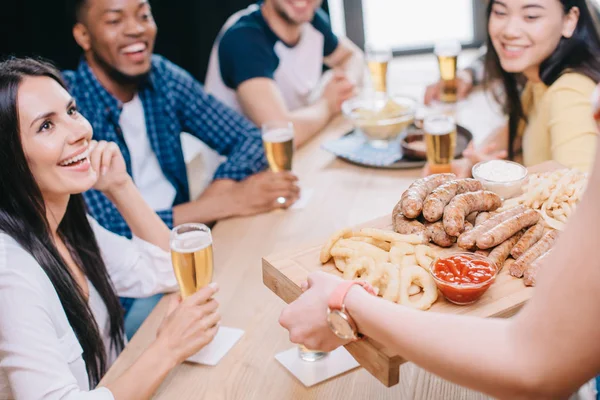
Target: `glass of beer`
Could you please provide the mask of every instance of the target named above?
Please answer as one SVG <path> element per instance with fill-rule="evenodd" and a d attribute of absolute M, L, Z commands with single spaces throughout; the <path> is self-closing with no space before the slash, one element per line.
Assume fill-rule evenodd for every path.
<path fill-rule="evenodd" d="M 170 243 L 172 262 L 176 278 L 179 284 L 182 298 L 189 297 L 198 290 L 211 283 L 213 276 L 213 257 L 212 238 L 210 229 L 206 225 L 195 223 L 188 223 L 175 227 L 171 232 Z"/>
<path fill-rule="evenodd" d="M 454 158 L 456 143 L 457 130 L 455 120 L 452 116 L 444 115 L 432 115 L 424 117 L 423 128 L 425 137 L 427 160 L 432 174 L 451 172 L 451 165 Z"/>
<path fill-rule="evenodd" d="M 377 92 L 387 92 L 387 74 L 389 61 L 392 59 L 392 52 L 390 48 L 386 47 L 376 47 L 371 44 L 366 46 L 365 55 L 374 90 Z"/>
<path fill-rule="evenodd" d="M 328 353 L 326 352 L 315 350 L 311 350 L 307 348 L 307 347 L 303 345 L 299 345 L 298 349 L 299 355 L 299 356 L 303 361 L 312 362 L 318 361 L 328 355 Z"/>
<path fill-rule="evenodd" d="M 457 100 L 457 62 L 459 54 L 461 50 L 461 45 L 459 41 L 455 40 L 439 42 L 435 45 L 434 52 L 438 59 L 439 68 L 442 85 L 440 96 L 440 101 L 447 103 L 455 103 Z"/>
<path fill-rule="evenodd" d="M 292 163 L 294 148 L 294 128 L 292 122 L 268 122 L 262 125 L 262 136 L 266 157 L 270 168 L 273 172 L 292 171 Z M 283 197 L 278 197 L 277 203 L 284 204 L 287 200 Z"/>

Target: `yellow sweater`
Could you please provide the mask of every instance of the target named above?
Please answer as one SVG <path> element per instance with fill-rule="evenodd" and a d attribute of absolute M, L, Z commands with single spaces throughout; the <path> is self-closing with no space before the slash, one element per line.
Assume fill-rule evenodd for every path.
<path fill-rule="evenodd" d="M 597 127 L 592 115 L 591 96 L 596 85 L 591 79 L 579 73 L 570 72 L 562 75 L 549 88 L 543 83 L 527 83 L 522 96 L 523 109 L 527 118 L 527 124 L 522 125 L 520 131 L 522 138 L 523 160 L 525 166 L 529 166 L 550 160 L 554 160 L 570 168 L 575 168 L 588 173 L 593 165 L 598 134 Z"/>

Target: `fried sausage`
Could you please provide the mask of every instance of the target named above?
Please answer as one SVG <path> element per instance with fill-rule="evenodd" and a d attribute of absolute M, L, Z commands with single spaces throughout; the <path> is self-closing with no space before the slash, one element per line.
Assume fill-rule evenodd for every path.
<path fill-rule="evenodd" d="M 426 234 L 427 238 L 437 245 L 443 247 L 451 247 L 456 241 L 456 237 L 449 236 L 446 232 L 443 225 L 443 221 L 439 221 L 434 223 L 428 223 L 425 225 L 426 229 Z"/>
<path fill-rule="evenodd" d="M 478 191 L 461 194 L 454 197 L 445 209 L 443 217 L 444 227 L 447 233 L 452 236 L 458 236 L 463 232 L 465 219 L 468 214 L 475 211 L 492 211 L 501 206 L 502 202 L 500 197 L 495 193 L 488 191 Z"/>
<path fill-rule="evenodd" d="M 497 246 L 523 229 L 531 226 L 537 224 L 540 218 L 540 214 L 531 209 L 519 214 L 518 214 L 501 223 L 479 236 L 476 241 L 477 248 L 486 249 Z"/>
<path fill-rule="evenodd" d="M 459 179 L 449 181 L 439 186 L 428 195 L 423 204 L 423 215 L 426 220 L 430 222 L 434 222 L 440 220 L 443 215 L 444 209 L 448 204 L 456 195 L 471 192 L 483 190 L 483 186 L 480 181 L 473 179 Z"/>
<path fill-rule="evenodd" d="M 393 213 L 393 223 L 392 221 L 394 231 L 401 234 L 420 234 L 426 231 L 425 225 L 415 219 L 408 219 L 400 212 L 397 213 Z"/>
<path fill-rule="evenodd" d="M 544 223 L 538 222 L 537 224 L 529 228 L 518 242 L 511 251 L 511 255 L 514 259 L 518 259 L 522 255 L 542 237 L 544 233 Z"/>
<path fill-rule="evenodd" d="M 446 174 L 438 174 L 429 176 L 415 181 L 402 195 L 400 201 L 400 208 L 404 216 L 408 218 L 417 218 L 421 212 L 423 207 L 423 203 L 428 195 L 436 188 L 446 182 L 455 179 L 456 175 L 450 173 Z"/>
<path fill-rule="evenodd" d="M 510 274 L 518 278 L 522 277 L 524 272 L 531 264 L 537 258 L 547 251 L 551 249 L 558 236 L 558 231 L 552 230 L 544 234 L 544 235 L 540 240 L 513 263 L 510 267 Z"/>
<path fill-rule="evenodd" d="M 476 223 L 475 228 L 469 232 L 462 233 L 458 239 L 458 246 L 464 249 L 474 249 L 478 236 L 515 215 L 524 212 L 528 208 L 524 206 L 517 206 L 501 213 L 495 214 L 483 222 Z"/>
<path fill-rule="evenodd" d="M 482 212 L 479 212 L 476 217 L 475 220 L 475 224 L 473 225 L 477 226 L 480 225 L 487 220 L 492 217 L 492 214 L 489 212 L 484 212 L 486 211 Z"/>
<path fill-rule="evenodd" d="M 516 243 L 520 240 L 523 235 L 522 231 L 517 233 L 494 248 L 489 254 L 489 258 L 497 265 L 499 270 L 501 270 L 505 262 L 509 256 L 512 249 Z"/>
<path fill-rule="evenodd" d="M 539 257 L 530 264 L 526 269 L 523 276 L 524 278 L 524 284 L 527 286 L 535 286 L 536 282 L 537 275 L 540 268 L 548 257 L 551 251 L 547 251 Z"/>

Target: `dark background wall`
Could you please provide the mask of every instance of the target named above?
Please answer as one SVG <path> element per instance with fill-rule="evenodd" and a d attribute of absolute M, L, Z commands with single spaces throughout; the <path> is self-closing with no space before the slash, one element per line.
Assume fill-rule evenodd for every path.
<path fill-rule="evenodd" d="M 213 42 L 221 27 L 230 15 L 256 1 L 252 0 L 149 0 L 158 26 L 158 33 L 155 52 L 164 56 L 187 70 L 199 80 L 204 81 L 209 57 Z M 67 9 L 67 0 L 0 0 L 0 59 L 9 55 L 24 56 L 40 56 L 52 60 L 62 69 L 73 69 L 77 64 L 81 53 L 71 34 L 72 21 Z"/>

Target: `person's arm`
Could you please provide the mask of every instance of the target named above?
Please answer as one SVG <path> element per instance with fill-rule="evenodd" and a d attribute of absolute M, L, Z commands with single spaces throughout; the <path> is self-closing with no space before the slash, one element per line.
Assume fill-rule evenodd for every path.
<path fill-rule="evenodd" d="M 197 200 L 179 205 L 173 208 L 174 225 L 189 222 L 197 222 L 208 223 L 235 216 L 247 216 L 267 212 L 276 208 L 286 208 L 293 204 L 300 196 L 300 190 L 296 183 L 297 179 L 291 172 L 282 172 L 276 173 L 269 171 L 264 171 L 239 182 L 228 179 L 221 179 L 213 181 Z M 281 197 L 286 200 L 283 204 L 276 201 Z"/>
<path fill-rule="evenodd" d="M 322 97 L 311 105 L 292 111 L 288 109 L 279 89 L 274 81 L 269 78 L 255 78 L 245 81 L 238 86 L 237 97 L 244 112 L 251 120 L 259 126 L 266 122 L 273 121 L 291 121 L 294 126 L 294 143 L 296 147 L 300 147 L 317 134 L 322 131 L 332 117 L 339 112 L 343 100 L 350 96 L 355 88 L 349 83 L 344 75 L 334 73 L 331 80 L 325 87 Z M 255 100 L 260 97 L 260 101 Z"/>
<path fill-rule="evenodd" d="M 549 113 L 551 117 L 548 123 L 551 145 L 552 159 L 569 168 L 576 168 L 584 172 L 589 172 L 592 167 L 595 155 L 596 144 L 598 136 L 597 128 L 592 115 L 591 96 L 596 86 L 591 79 L 575 74 L 569 74 L 562 77 L 555 83 L 556 87 L 551 87 L 547 96 L 550 103 Z"/>
<path fill-rule="evenodd" d="M 226 32 L 220 42 L 218 48 L 220 72 L 223 81 L 230 89 L 235 90 L 238 101 L 245 115 L 259 127 L 265 122 L 274 121 L 289 121 L 294 124 L 295 136 L 295 145 L 300 146 L 323 129 L 332 117 L 339 112 L 341 102 L 353 91 L 353 86 L 343 77 L 335 77 L 326 87 L 322 96 L 312 104 L 295 110 L 290 110 L 274 80 L 274 74 L 279 64 L 279 60 L 273 49 L 273 45 L 261 30 L 247 27 L 231 29 Z M 335 45 L 326 40 L 326 45 Z M 341 58 L 346 54 L 341 54 L 337 57 Z M 334 43 L 337 47 L 337 38 Z"/>
<path fill-rule="evenodd" d="M 113 393 L 115 400 L 143 399 L 150 399 L 166 376 L 175 366 L 180 364 L 190 356 L 196 353 L 213 340 L 218 330 L 220 316 L 217 311 L 218 303 L 211 298 L 219 288 L 213 283 L 180 302 L 175 300 L 171 302 L 170 309 L 157 334 L 157 338 L 127 370 L 119 377 L 105 386 Z"/>
<path fill-rule="evenodd" d="M 102 141 L 98 142 L 93 141 L 90 146 L 90 161 L 93 169 L 98 175 L 98 180 L 93 188 L 102 191 L 107 198 L 113 203 L 135 236 L 164 250 L 169 251 L 169 229 L 150 206 L 146 202 L 126 171 L 125 163 L 118 146 L 113 142 Z"/>

